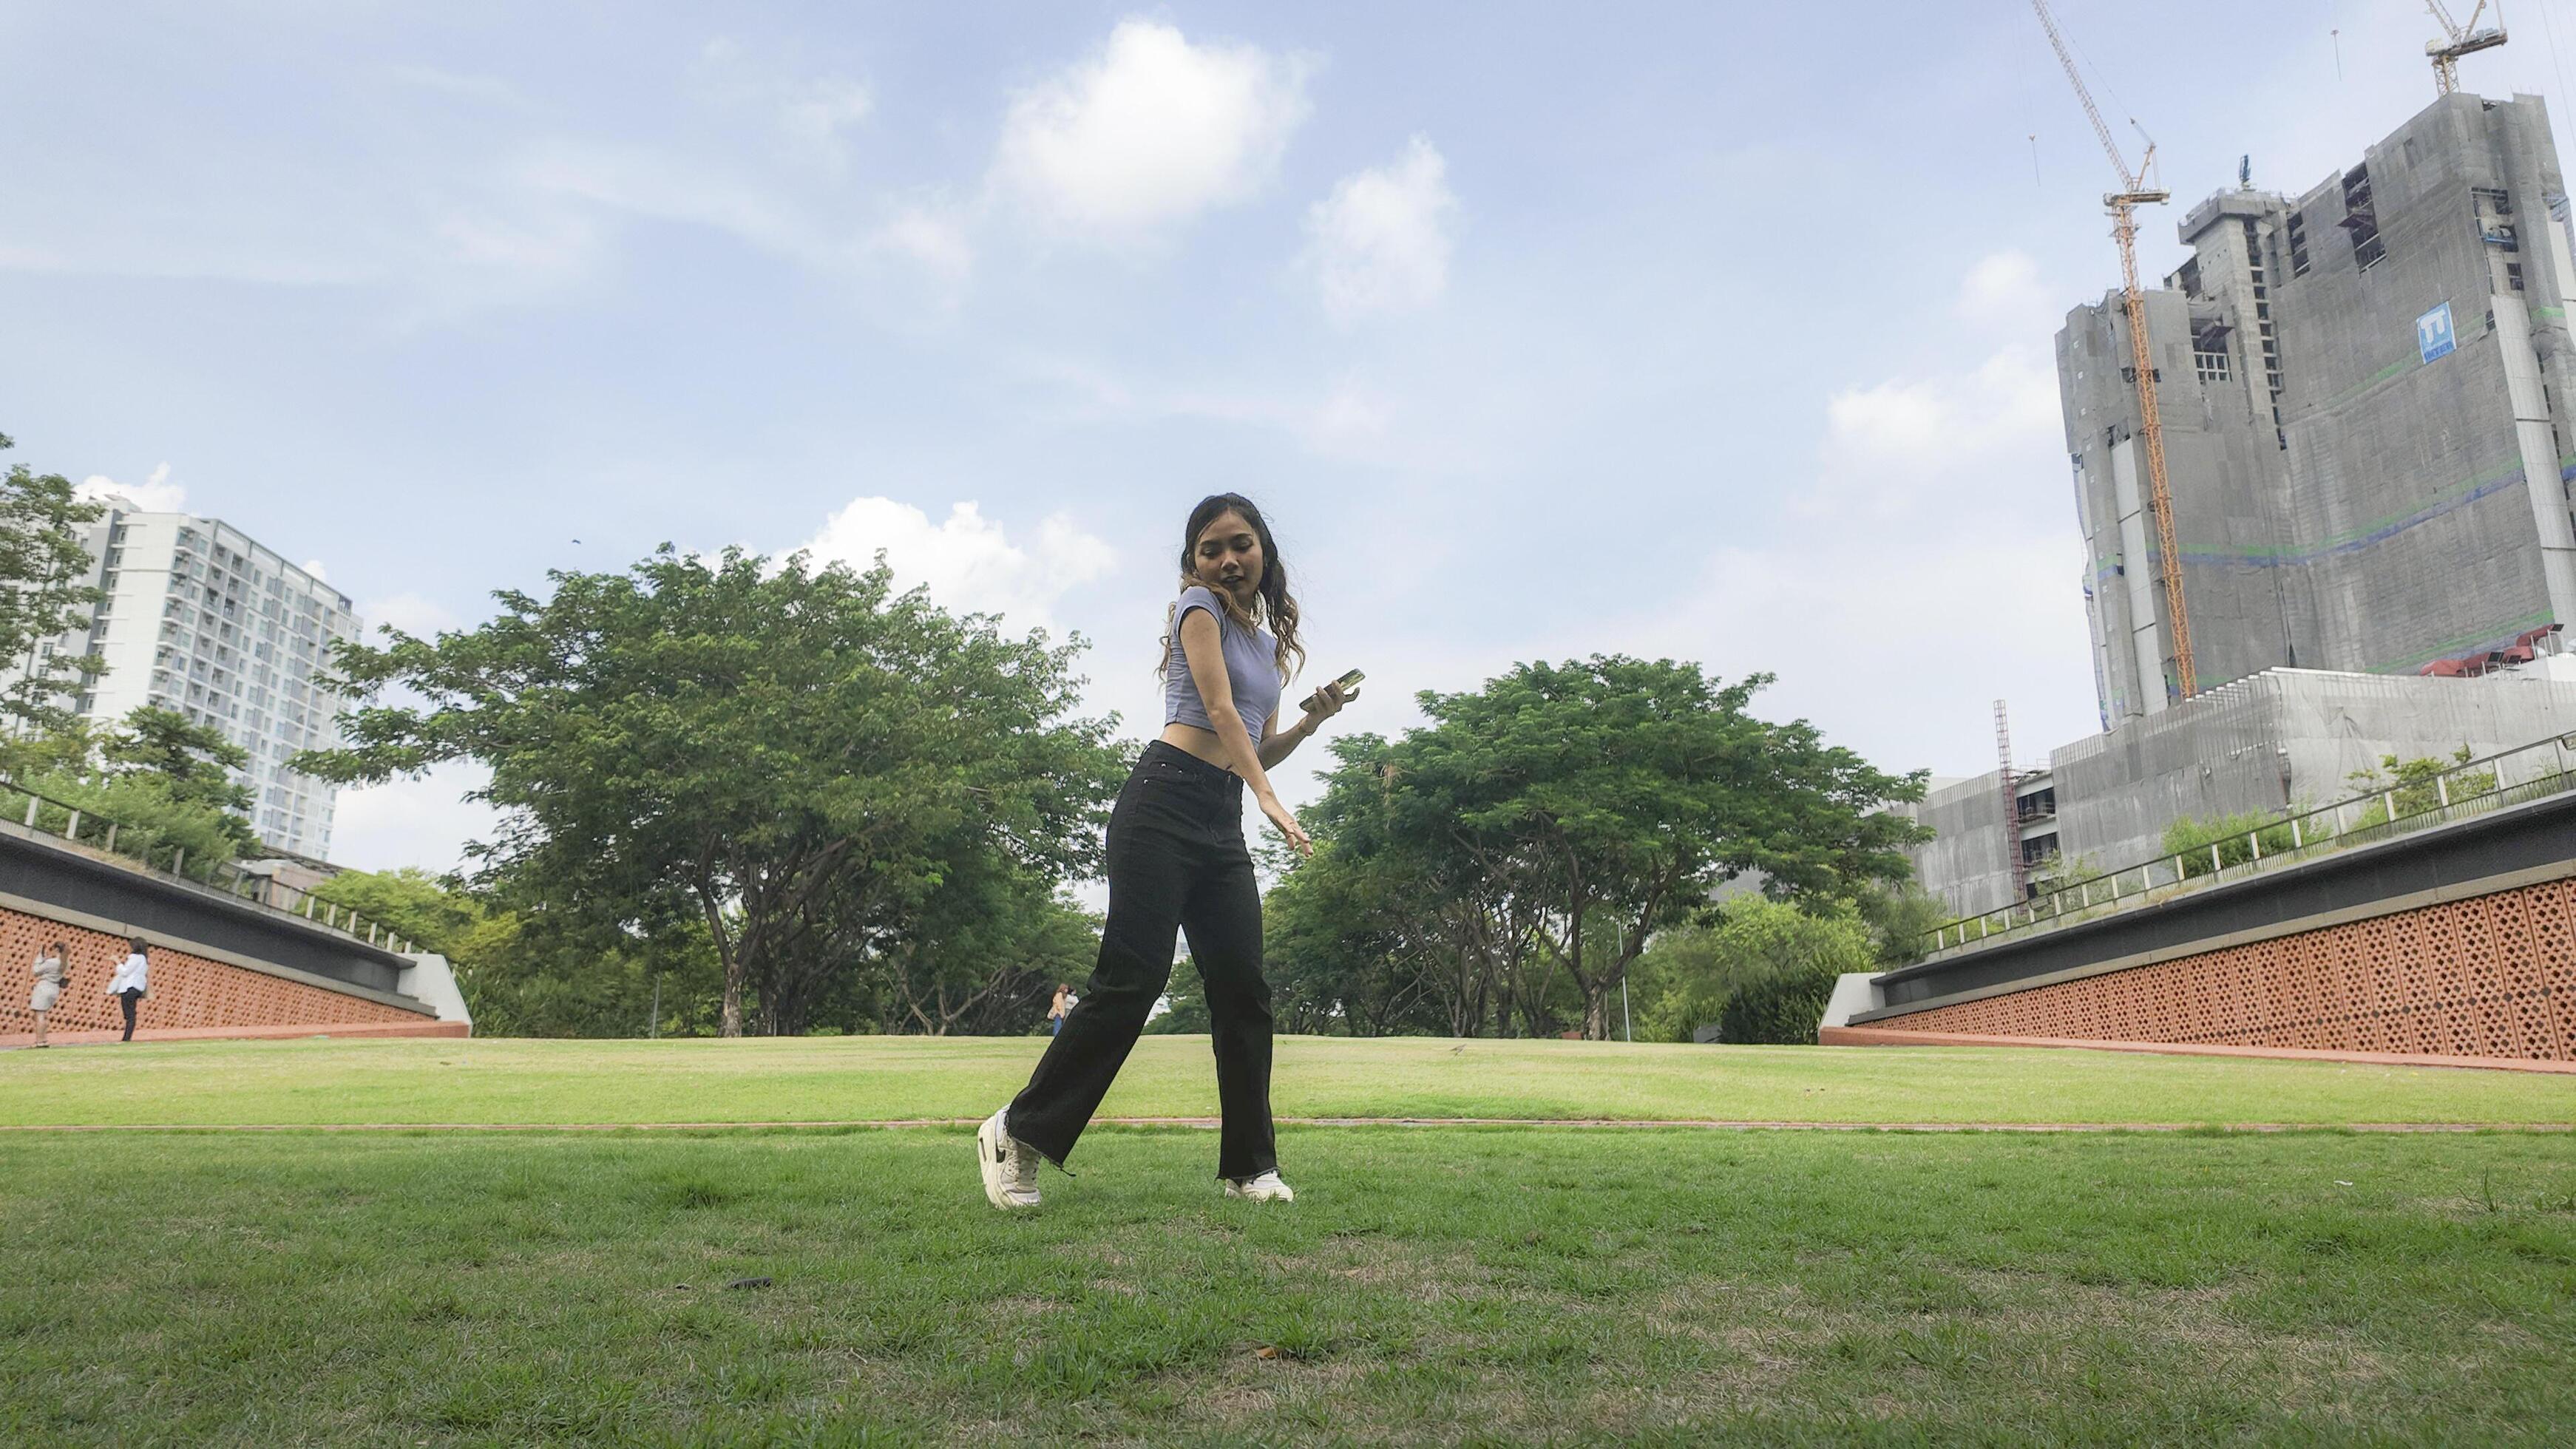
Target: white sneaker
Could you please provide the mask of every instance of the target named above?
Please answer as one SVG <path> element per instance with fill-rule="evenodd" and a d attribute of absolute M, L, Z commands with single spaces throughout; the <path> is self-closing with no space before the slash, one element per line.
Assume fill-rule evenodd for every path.
<path fill-rule="evenodd" d="M 1007 1108 L 997 1111 L 980 1126 L 976 1137 L 982 1180 L 988 1198 L 995 1207 L 1008 1210 L 1039 1206 L 1038 1169 L 1041 1154 L 1008 1134 L 1005 1122 Z"/>
<path fill-rule="evenodd" d="M 1261 1201 L 1294 1202 L 1294 1193 L 1274 1169 L 1248 1179 L 1233 1179 L 1226 1182 L 1224 1192 L 1225 1197 Z"/>

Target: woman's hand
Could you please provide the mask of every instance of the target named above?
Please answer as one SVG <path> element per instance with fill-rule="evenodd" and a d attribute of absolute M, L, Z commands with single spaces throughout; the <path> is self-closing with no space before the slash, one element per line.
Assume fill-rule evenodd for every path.
<path fill-rule="evenodd" d="M 1310 695 L 1304 703 L 1305 716 L 1301 728 L 1310 735 L 1325 721 L 1338 714 L 1350 697 L 1337 682 L 1328 682 Z"/>
<path fill-rule="evenodd" d="M 1263 797 L 1260 802 L 1262 813 L 1283 836 L 1289 845 L 1298 851 L 1301 858 L 1312 858 L 1313 844 L 1294 816 L 1274 793 Z"/>

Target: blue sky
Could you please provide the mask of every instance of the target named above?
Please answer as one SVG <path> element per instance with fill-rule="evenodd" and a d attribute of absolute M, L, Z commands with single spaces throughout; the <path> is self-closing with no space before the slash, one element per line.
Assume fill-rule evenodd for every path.
<path fill-rule="evenodd" d="M 1467 689 L 1517 660 L 1623 650 L 1781 676 L 1764 709 L 1808 718 L 1885 766 L 1965 774 L 1992 766 L 1990 700 L 2008 697 L 2024 760 L 2097 726 L 2049 341 L 2062 314 L 2118 277 L 2098 199 L 2109 173 L 2025 4 L 2007 0 L 1917 6 L 946 5 L 37 4 L 0 2 L 0 421 L 24 461 L 226 518 L 291 557 L 317 560 L 369 619 L 421 629 L 474 623 L 496 587 L 540 588 L 548 567 L 616 568 L 663 543 L 891 556 L 944 600 L 1092 639 L 1092 699 L 1141 737 L 1160 719 L 1149 667 L 1183 512 L 1203 492 L 1239 488 L 1269 507 L 1307 609 L 1317 672 L 1370 671 L 1350 726 L 1400 730 L 1416 689 Z M 2143 121 L 2181 204 L 2231 183 L 2242 152 L 2266 187 L 2304 189 L 2431 100 L 2426 15 L 2409 3 L 2063 3 L 2058 11 L 2125 146 Z M 356 865 L 447 864 L 475 820 L 452 773 L 343 797 L 334 855 Z M 2522 0 L 2509 46 L 2463 63 L 2468 89 L 2561 97 L 2576 10 Z M 2145 266 L 2172 266 L 2175 208 L 2149 214 Z M 1313 793 L 1301 759 L 1281 775 L 1292 803 Z"/>

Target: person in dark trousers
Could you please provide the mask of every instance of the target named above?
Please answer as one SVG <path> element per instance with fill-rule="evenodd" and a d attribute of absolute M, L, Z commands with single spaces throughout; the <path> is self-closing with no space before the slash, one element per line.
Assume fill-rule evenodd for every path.
<path fill-rule="evenodd" d="M 136 1024 L 137 1002 L 148 994 L 148 961 L 146 943 L 141 937 L 135 937 L 130 940 L 130 952 L 109 980 L 106 993 L 120 1000 L 124 1031 L 120 1041 L 131 1043 Z"/>
<path fill-rule="evenodd" d="M 1168 612 L 1162 647 L 1166 727 L 1142 752 L 1113 808 L 1105 839 L 1109 900 L 1095 971 L 1020 1095 L 981 1124 L 976 1142 L 987 1197 L 1004 1210 L 1037 1206 L 1039 1160 L 1065 1162 L 1131 1050 L 1169 978 L 1177 933 L 1185 933 L 1206 993 L 1222 1114 L 1218 1169 L 1227 1196 L 1285 1203 L 1294 1195 L 1278 1174 L 1269 1095 L 1273 1020 L 1262 963 L 1261 897 L 1241 825 L 1247 787 L 1263 816 L 1300 855 L 1311 855 L 1312 843 L 1272 788 L 1266 773 L 1340 710 L 1350 695 L 1336 682 L 1307 697 L 1298 724 L 1279 730 L 1275 706 L 1305 654 L 1298 638 L 1299 611 L 1269 527 L 1252 501 L 1231 493 L 1204 498 L 1190 514 L 1180 545 L 1180 594 Z"/>

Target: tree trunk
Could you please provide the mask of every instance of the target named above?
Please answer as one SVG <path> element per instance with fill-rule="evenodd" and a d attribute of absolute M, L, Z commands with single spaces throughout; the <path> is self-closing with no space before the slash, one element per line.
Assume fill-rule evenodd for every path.
<path fill-rule="evenodd" d="M 732 938 L 726 931 L 722 911 L 711 886 L 702 880 L 697 890 L 713 941 L 719 953 L 724 978 L 719 1033 L 722 1038 L 736 1038 L 742 1035 L 742 999 L 746 973 L 743 943 Z"/>

